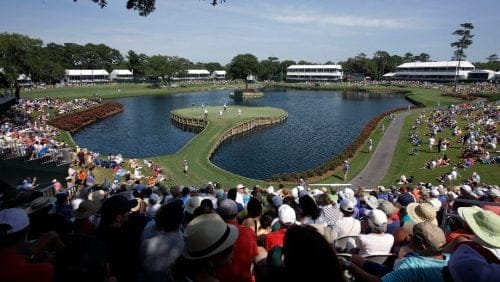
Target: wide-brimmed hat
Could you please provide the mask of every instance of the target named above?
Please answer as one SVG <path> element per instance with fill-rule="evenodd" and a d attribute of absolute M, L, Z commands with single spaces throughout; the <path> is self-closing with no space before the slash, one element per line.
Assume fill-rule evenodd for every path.
<path fill-rule="evenodd" d="M 369 212 L 368 217 L 368 221 L 371 227 L 373 228 L 374 226 L 378 227 L 382 227 L 387 225 L 387 218 L 386 214 L 382 211 L 378 209 L 374 209 L 370 211 Z"/>
<path fill-rule="evenodd" d="M 220 216 L 214 213 L 209 214 L 204 214 L 197 217 L 190 222 L 186 228 L 184 234 L 185 247 L 184 249 L 183 256 L 188 259 L 194 260 L 207 258 L 226 250 L 234 244 L 238 236 L 238 228 L 233 225 L 225 223 Z"/>
<path fill-rule="evenodd" d="M 488 261 L 487 257 L 491 257 L 490 251 L 484 248 L 480 249 L 479 247 L 474 248 L 466 244 L 462 244 L 454 251 L 448 263 L 448 269 L 454 281 L 458 282 L 467 281 L 474 281 L 479 282 L 494 281 L 500 277 L 500 264 Z"/>
<path fill-rule="evenodd" d="M 8 209 L 0 210 L 0 225 L 7 225 L 6 234 L 10 234 L 18 232 L 28 227 L 30 222 L 27 214 L 25 210 L 18 208 L 10 208 Z"/>
<path fill-rule="evenodd" d="M 436 225 L 439 223 L 437 223 L 436 214 L 437 216 L 436 210 L 431 204 L 427 203 L 419 203 L 421 204 L 414 203 L 410 203 L 407 207 L 406 209 L 407 213 L 411 219 L 414 223 L 426 222 L 430 222 Z"/>
<path fill-rule="evenodd" d="M 190 197 L 186 204 L 185 209 L 186 212 L 190 214 L 194 214 L 194 210 L 200 206 L 203 199 L 201 196 L 193 196 L 191 197 Z"/>
<path fill-rule="evenodd" d="M 75 219 L 84 219 L 89 217 L 95 214 L 96 212 L 96 206 L 94 202 L 90 200 L 83 200 L 79 205 L 77 209 L 75 210 L 73 214 Z"/>
<path fill-rule="evenodd" d="M 480 208 L 464 208 L 460 209 L 460 213 L 463 217 L 468 225 L 475 235 L 479 237 L 483 241 L 489 245 L 496 248 L 500 248 L 500 216 L 491 211 L 487 211 Z"/>
<path fill-rule="evenodd" d="M 54 197 L 40 197 L 35 199 L 30 203 L 30 204 L 28 208 L 26 209 L 26 213 L 29 214 L 33 213 L 44 208 L 54 204 L 55 203 L 57 199 Z"/>
<path fill-rule="evenodd" d="M 395 209 L 394 205 L 390 202 L 386 200 L 383 200 L 383 201 L 379 203 L 378 209 L 382 210 L 386 215 L 388 217 L 392 216 L 394 214 L 395 210 Z"/>
<path fill-rule="evenodd" d="M 378 206 L 379 205 L 378 200 L 376 197 L 367 193 L 365 193 L 363 197 L 364 200 L 367 205 L 372 209 L 376 209 Z"/>

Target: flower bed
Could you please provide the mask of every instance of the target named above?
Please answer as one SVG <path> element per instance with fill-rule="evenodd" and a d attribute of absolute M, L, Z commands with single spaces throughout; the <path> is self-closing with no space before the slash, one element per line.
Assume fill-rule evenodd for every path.
<path fill-rule="evenodd" d="M 105 103 L 100 105 L 81 111 L 69 114 L 59 117 L 52 119 L 49 124 L 59 129 L 69 131 L 71 134 L 79 130 L 88 125 L 98 121 L 107 117 L 123 111 L 123 105 L 118 103 Z"/>

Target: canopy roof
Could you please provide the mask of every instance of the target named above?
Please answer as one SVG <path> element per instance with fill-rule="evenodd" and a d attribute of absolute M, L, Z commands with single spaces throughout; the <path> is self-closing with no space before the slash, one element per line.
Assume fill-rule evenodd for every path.
<path fill-rule="evenodd" d="M 111 74 L 120 75 L 133 75 L 133 74 L 130 70 L 126 69 L 114 69 L 111 73 Z"/>
<path fill-rule="evenodd" d="M 210 75 L 209 71 L 205 69 L 188 69 L 187 72 L 188 75 L 202 75 L 200 74 Z"/>
<path fill-rule="evenodd" d="M 340 65 L 291 65 L 286 69 L 342 69 L 342 66 Z"/>
<path fill-rule="evenodd" d="M 398 66 L 398 68 L 422 68 L 443 67 L 458 67 L 458 61 L 438 61 L 436 62 L 414 62 L 404 63 Z M 468 61 L 461 61 L 460 63 L 460 67 L 470 67 L 474 68 L 475 66 L 471 63 Z"/>
<path fill-rule="evenodd" d="M 65 72 L 66 75 L 73 76 L 88 76 L 103 75 L 108 76 L 109 74 L 106 70 L 102 69 L 66 69 Z"/>

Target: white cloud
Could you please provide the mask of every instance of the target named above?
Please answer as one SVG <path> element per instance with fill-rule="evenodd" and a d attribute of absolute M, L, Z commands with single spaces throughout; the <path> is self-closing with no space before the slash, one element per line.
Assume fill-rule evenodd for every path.
<path fill-rule="evenodd" d="M 328 25 L 341 26 L 365 28 L 374 28 L 397 29 L 404 29 L 412 27 L 409 21 L 398 19 L 391 19 L 383 18 L 385 19 L 353 16 L 327 16 L 319 14 L 309 14 L 290 14 L 272 15 L 268 18 L 275 21 L 288 24 L 305 24 Z"/>

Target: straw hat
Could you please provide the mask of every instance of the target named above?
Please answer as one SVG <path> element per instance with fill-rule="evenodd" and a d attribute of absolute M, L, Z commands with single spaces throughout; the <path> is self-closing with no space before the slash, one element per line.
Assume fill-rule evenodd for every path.
<path fill-rule="evenodd" d="M 430 222 L 436 225 L 439 223 L 437 223 L 436 214 L 436 210 L 431 204 L 427 203 L 423 203 L 419 204 L 415 203 L 410 203 L 407 207 L 407 212 L 411 219 L 416 225 L 416 223 L 425 222 Z"/>
<path fill-rule="evenodd" d="M 235 225 L 226 224 L 219 215 L 212 213 L 198 216 L 189 223 L 185 230 L 184 235 L 185 246 L 183 256 L 188 259 L 196 260 L 210 257 L 227 249 L 234 244 L 238 236 L 238 229 Z"/>
<path fill-rule="evenodd" d="M 480 208 L 461 208 L 459 214 L 461 214 L 475 235 L 479 237 L 483 241 L 489 245 L 496 248 L 500 248 L 500 216 L 490 211 L 486 211 Z"/>
<path fill-rule="evenodd" d="M 30 204 L 30 206 L 26 209 L 26 213 L 29 214 L 33 213 L 44 208 L 49 206 L 50 205 L 54 205 L 57 199 L 54 197 L 41 197 L 34 199 Z"/>

